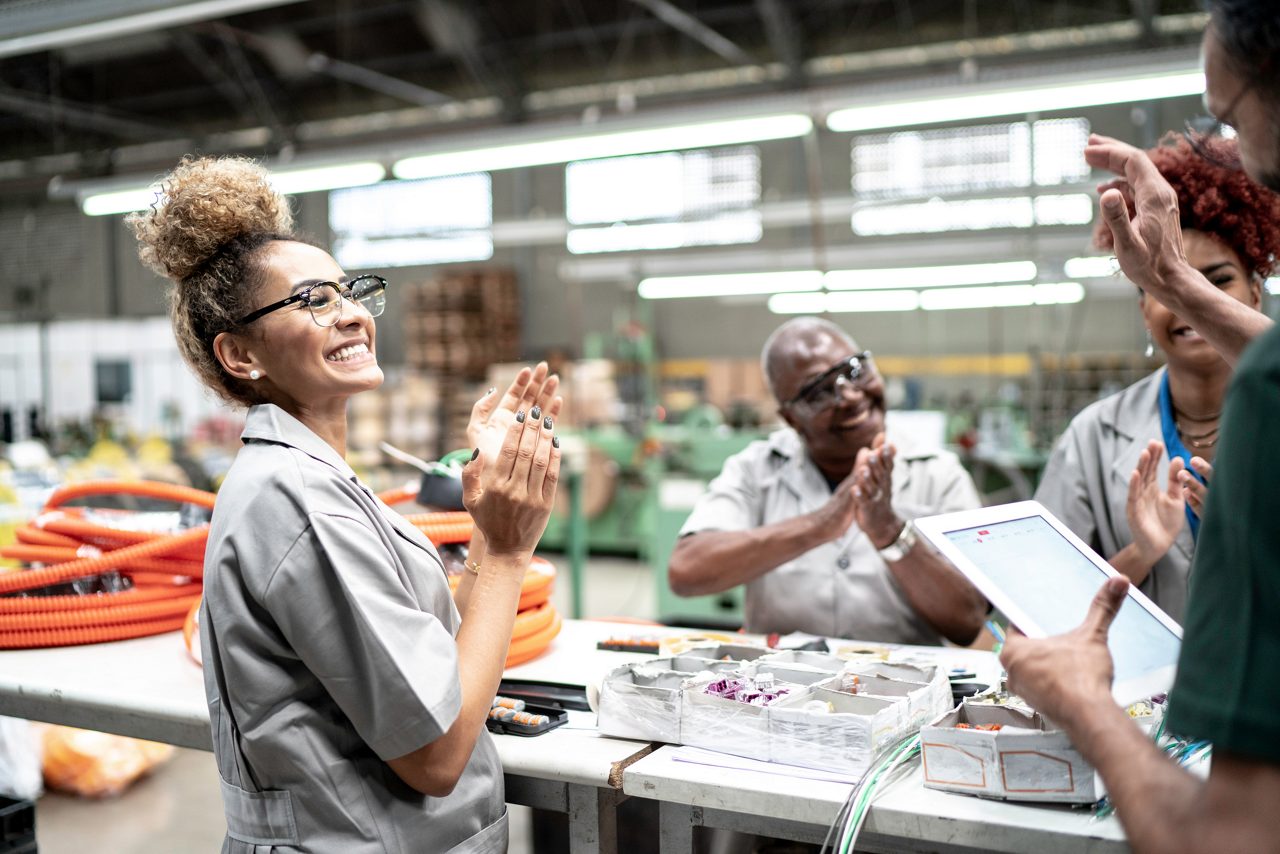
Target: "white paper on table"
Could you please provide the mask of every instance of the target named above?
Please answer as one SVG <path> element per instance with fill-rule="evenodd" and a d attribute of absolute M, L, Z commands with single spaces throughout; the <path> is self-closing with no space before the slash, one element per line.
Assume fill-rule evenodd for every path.
<path fill-rule="evenodd" d="M 779 776 L 849 784 L 859 783 L 860 776 L 779 764 L 721 753 L 690 746 L 680 746 L 673 749 L 670 754 L 672 760 L 677 761 L 739 770 L 754 771 Z"/>

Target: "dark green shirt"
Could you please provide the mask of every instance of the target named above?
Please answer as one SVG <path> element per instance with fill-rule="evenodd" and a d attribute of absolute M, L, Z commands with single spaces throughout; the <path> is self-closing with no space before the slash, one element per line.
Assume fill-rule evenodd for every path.
<path fill-rule="evenodd" d="M 1176 681 L 1171 696 L 1169 730 L 1182 736 L 1210 740 L 1218 750 L 1280 764 L 1280 328 L 1274 328 L 1249 347 L 1242 359 L 1227 397 L 1221 432 L 1221 441 L 1191 575 L 1184 638 Z"/>

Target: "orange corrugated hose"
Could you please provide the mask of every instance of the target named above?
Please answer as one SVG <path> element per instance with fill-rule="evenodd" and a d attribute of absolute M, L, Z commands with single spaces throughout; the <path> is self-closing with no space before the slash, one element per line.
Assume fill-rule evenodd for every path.
<path fill-rule="evenodd" d="M 53 493 L 40 516 L 18 529 L 18 543 L 0 550 L 2 555 L 47 566 L 0 575 L 0 594 L 32 590 L 118 569 L 137 585 L 131 590 L 108 594 L 0 598 L 0 649 L 85 644 L 139 637 L 181 629 L 185 615 L 199 599 L 201 585 L 192 581 L 202 575 L 202 559 L 209 528 L 201 526 L 174 534 L 158 534 L 120 529 L 84 520 L 82 508 L 57 509 L 70 500 L 97 495 L 127 494 L 212 508 L 214 495 L 182 486 L 144 481 L 134 482 L 96 481 L 63 486 Z"/>
<path fill-rule="evenodd" d="M 181 629 L 191 650 L 198 604 L 208 526 L 201 526 L 171 535 L 125 530 L 85 519 L 81 508 L 61 508 L 67 501 L 96 495 L 125 494 L 213 508 L 214 494 L 181 486 L 145 481 L 132 482 L 94 481 L 63 486 L 53 493 L 39 517 L 18 529 L 17 544 L 0 549 L 0 555 L 48 566 L 0 575 L 0 595 L 44 587 L 113 570 L 123 571 L 136 585 L 131 590 L 111 594 L 0 598 L 0 649 L 92 643 L 138 637 Z M 524 580 L 507 666 L 526 661 L 542 653 L 559 630 L 560 620 L 549 600 L 555 567 L 536 557 Z M 474 523 L 466 512 L 413 514 L 405 517 L 437 545 L 469 542 Z M 413 497 L 407 488 L 381 494 L 386 503 L 400 503 Z"/>
<path fill-rule="evenodd" d="M 404 517 L 416 527 L 436 546 L 469 542 L 475 527 L 469 513 L 463 511 L 416 514 L 409 514 Z"/>

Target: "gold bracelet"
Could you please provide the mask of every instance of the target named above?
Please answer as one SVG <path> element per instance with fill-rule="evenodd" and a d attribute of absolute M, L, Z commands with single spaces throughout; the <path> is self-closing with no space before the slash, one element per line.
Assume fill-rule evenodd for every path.
<path fill-rule="evenodd" d="M 478 577 L 480 573 L 480 563 L 472 561 L 468 559 L 469 560 L 464 560 L 464 567 L 466 571 Z"/>

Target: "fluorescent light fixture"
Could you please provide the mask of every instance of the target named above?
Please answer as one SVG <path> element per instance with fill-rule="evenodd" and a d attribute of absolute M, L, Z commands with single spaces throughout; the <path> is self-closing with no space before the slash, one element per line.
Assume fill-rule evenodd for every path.
<path fill-rule="evenodd" d="M 401 159 L 393 165 L 393 172 L 397 178 L 435 177 L 477 171 L 494 171 L 602 158 L 728 145 L 804 136 L 812 130 L 813 122 L 806 114 L 778 114 L 757 117 L 644 129 L 598 133 L 579 133 L 544 140 L 430 153 Z"/>
<path fill-rule="evenodd" d="M 270 172 L 272 185 L 280 192 L 290 195 L 316 191 L 361 186 L 376 183 L 385 177 L 387 169 L 377 162 L 357 162 L 337 165 L 275 171 Z M 80 200 L 81 209 L 86 215 L 95 216 L 118 214 L 144 210 L 156 202 L 161 186 L 159 182 L 146 186 L 84 195 Z"/>
<path fill-rule="evenodd" d="M 920 306 L 927 310 L 945 310 L 1065 304 L 1080 302 L 1084 296 L 1084 289 L 1078 282 L 1065 282 L 1034 285 L 1006 285 L 932 290 L 920 292 Z"/>
<path fill-rule="evenodd" d="M 762 220 L 758 211 L 743 211 L 724 216 L 719 219 L 689 222 L 620 224 L 603 227 L 569 229 L 565 244 L 571 254 L 668 249 L 705 245 L 726 245 L 758 242 L 763 234 Z"/>
<path fill-rule="evenodd" d="M 1205 87 L 1204 73 L 1199 70 L 1180 70 L 1175 72 L 1116 75 L 1106 79 L 1073 83 L 1052 83 L 1041 80 L 979 92 L 969 92 L 911 100 L 852 107 L 833 111 L 826 118 L 826 127 L 835 132 L 852 132 L 1054 111 L 1110 104 L 1127 103 L 1203 94 Z"/>
<path fill-rule="evenodd" d="M 734 296 L 801 292 L 818 290 L 822 284 L 822 273 L 815 270 L 800 271 L 645 278 L 639 284 L 639 294 L 642 298 L 653 299 Z"/>
<path fill-rule="evenodd" d="M 847 270 L 831 271 L 825 275 L 824 286 L 831 290 L 879 290 L 899 288 L 933 288 L 1031 281 L 1037 276 L 1037 265 L 1030 261 L 1006 262 L 920 267 Z"/>
<path fill-rule="evenodd" d="M 353 163 L 289 170 L 274 170 L 270 173 L 272 185 L 280 192 L 289 195 L 318 191 L 369 185 L 382 180 L 386 175 L 386 169 L 378 162 L 358 162 Z"/>
<path fill-rule="evenodd" d="M 769 297 L 768 308 L 773 314 L 862 313 L 879 312 L 912 311 L 919 307 L 919 293 L 912 290 L 892 290 L 855 293 L 782 293 Z"/>
<path fill-rule="evenodd" d="M 160 184 L 154 184 L 145 188 L 138 188 L 87 195 L 80 202 L 83 213 L 90 216 L 97 216 L 127 213 L 145 209 L 155 202 L 160 191 Z"/>
<path fill-rule="evenodd" d="M 947 200 L 936 198 L 926 202 L 867 206 L 854 210 L 851 221 L 852 230 L 857 234 L 868 236 L 956 231 L 971 231 L 1001 228 L 1029 228 L 1035 225 L 1075 225 L 1091 223 L 1093 216 L 1093 201 L 1087 194 L 1063 194 L 1032 197 L 1001 197 L 985 199 Z"/>
<path fill-rule="evenodd" d="M 1063 268 L 1065 276 L 1072 279 L 1111 278 L 1119 273 L 1119 265 L 1114 256 L 1087 256 L 1072 258 L 1066 261 Z"/>

